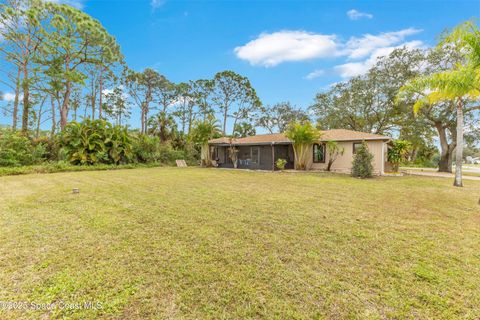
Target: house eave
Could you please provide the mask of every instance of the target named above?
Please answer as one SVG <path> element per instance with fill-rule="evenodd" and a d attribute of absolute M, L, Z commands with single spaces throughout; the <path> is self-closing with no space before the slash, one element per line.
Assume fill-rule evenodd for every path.
<path fill-rule="evenodd" d="M 218 143 L 212 142 L 214 143 L 209 143 L 210 146 L 218 146 L 223 147 L 232 145 L 233 146 L 258 146 L 283 145 L 290 145 L 293 143 L 289 142 L 273 142 L 241 143 L 231 143 L 233 144 L 225 143 Z M 391 141 L 391 139 L 387 137 L 383 138 L 377 138 L 355 139 L 340 139 L 336 140 L 328 139 L 322 139 L 318 141 L 321 142 L 326 142 L 330 141 L 343 142 L 352 142 L 373 141 L 382 141 L 387 142 Z"/>

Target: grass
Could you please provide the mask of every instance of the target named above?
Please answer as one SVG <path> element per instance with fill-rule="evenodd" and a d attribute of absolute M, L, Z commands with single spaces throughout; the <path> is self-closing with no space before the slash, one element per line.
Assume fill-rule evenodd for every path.
<path fill-rule="evenodd" d="M 94 165 L 73 165 L 66 162 L 58 161 L 60 162 L 48 162 L 41 164 L 28 166 L 8 167 L 0 167 L 0 176 L 22 175 L 31 174 L 42 174 L 47 173 L 68 172 L 93 171 L 118 170 L 140 168 L 147 168 L 163 166 L 163 164 L 157 163 L 140 164 L 140 163 L 133 164 L 117 165 L 100 164 Z"/>
<path fill-rule="evenodd" d="M 285 319 L 478 319 L 480 315 L 480 207 L 477 203 L 480 196 L 480 181 L 466 181 L 463 189 L 451 187 L 451 180 L 420 177 L 396 177 L 359 180 L 340 175 L 251 172 L 192 168 L 147 168 L 130 170 L 81 172 L 1 177 L 0 186 L 0 301 L 27 301 L 26 310 L 0 310 L 0 318 L 137 319 L 233 319 L 256 318 Z M 85 308 L 83 302 L 91 302 L 98 308 Z M 80 194 L 72 194 L 72 188 L 80 188 Z"/>

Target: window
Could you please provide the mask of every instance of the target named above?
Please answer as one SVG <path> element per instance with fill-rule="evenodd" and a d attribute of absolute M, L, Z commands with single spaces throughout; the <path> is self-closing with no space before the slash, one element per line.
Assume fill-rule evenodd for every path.
<path fill-rule="evenodd" d="M 356 154 L 359 149 L 362 145 L 362 143 L 353 143 L 353 154 Z"/>
<path fill-rule="evenodd" d="M 316 163 L 325 163 L 325 144 L 314 144 L 313 147 L 313 162 Z"/>

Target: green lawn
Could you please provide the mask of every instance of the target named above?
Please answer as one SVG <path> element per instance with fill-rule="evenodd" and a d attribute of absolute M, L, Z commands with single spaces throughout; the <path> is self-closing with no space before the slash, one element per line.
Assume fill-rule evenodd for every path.
<path fill-rule="evenodd" d="M 449 179 L 417 177 L 395 177 L 360 180 L 340 175 L 252 172 L 211 169 L 152 168 L 114 171 L 82 172 L 0 177 L 0 301 L 24 301 L 43 310 L 0 310 L 0 319 L 28 318 L 125 319 L 233 319 L 256 318 L 294 319 L 383 319 L 387 318 L 402 319 L 479 319 L 480 312 L 480 181 L 466 181 L 463 189 L 452 187 Z M 101 308 L 86 308 L 66 304 L 87 302 L 101 303 Z M 49 311 L 41 303 L 57 303 Z M 80 195 L 72 195 L 71 188 L 80 188 Z"/>

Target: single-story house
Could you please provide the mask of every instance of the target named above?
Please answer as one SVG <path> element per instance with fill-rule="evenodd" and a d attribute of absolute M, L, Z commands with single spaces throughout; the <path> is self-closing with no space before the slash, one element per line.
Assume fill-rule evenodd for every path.
<path fill-rule="evenodd" d="M 228 153 L 230 143 L 238 150 L 237 159 L 238 157 L 237 168 L 257 170 L 276 170 L 275 163 L 278 159 L 283 159 L 287 160 L 286 169 L 293 169 L 295 160 L 292 142 L 282 133 L 275 134 L 266 134 L 234 139 L 224 137 L 208 141 L 212 159 L 216 160 L 218 167 L 230 168 L 234 167 Z M 329 157 L 326 147 L 326 141 L 335 141 L 344 148 L 344 154 L 338 156 L 336 160 L 333 164 L 331 170 L 336 172 L 351 173 L 353 157 L 358 147 L 365 141 L 374 157 L 372 162 L 375 174 L 380 175 L 385 172 L 387 157 L 388 144 L 392 139 L 386 136 L 342 129 L 335 129 L 333 130 L 322 131 L 321 139 L 316 143 L 311 146 L 310 152 L 311 156 L 307 167 L 312 170 L 326 170 L 329 161 Z"/>

